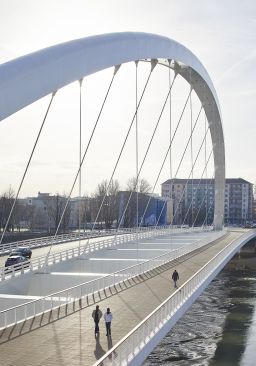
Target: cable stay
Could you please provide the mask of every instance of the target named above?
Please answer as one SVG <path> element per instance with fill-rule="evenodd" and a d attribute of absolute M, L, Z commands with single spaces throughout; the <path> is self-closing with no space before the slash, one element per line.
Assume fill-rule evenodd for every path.
<path fill-rule="evenodd" d="M 172 134 L 172 95 L 170 92 L 169 101 L 169 119 L 170 123 L 169 130 L 169 140 L 171 144 Z M 172 162 L 172 148 L 170 148 L 170 182 L 171 180 L 170 189 L 170 198 L 172 202 L 172 185 L 173 181 Z M 169 73 L 168 71 L 169 77 L 169 88 L 171 84 L 171 61 L 173 60 L 168 60 L 169 66 Z M 161 215 L 161 212 L 157 221 L 157 226 L 160 219 Z M 163 207 L 168 204 L 167 203 L 167 202 L 166 202 Z M 171 237 L 170 235 L 170 239 L 171 241 Z M 175 74 L 176 76 L 176 73 Z"/>
<path fill-rule="evenodd" d="M 168 93 L 166 97 L 156 124 L 152 135 L 149 142 L 145 153 L 141 164 L 140 168 L 136 177 L 135 187 L 137 187 L 139 180 L 140 175 L 145 162 L 152 143 L 154 138 L 161 119 L 167 103 L 172 88 L 176 77 L 176 73 L 175 76 L 171 85 L 168 91 Z M 119 228 L 118 226 L 119 229 L 122 222 L 123 222 L 124 216 L 127 210 L 133 193 L 135 188 L 130 192 L 130 193 L 129 197 L 119 223 Z"/>
<path fill-rule="evenodd" d="M 82 167 L 89 148 L 95 132 L 97 126 L 104 107 L 110 91 L 114 80 L 117 73 L 121 65 L 117 65 L 114 69 L 114 72 L 109 85 L 105 96 L 99 112 L 95 123 L 91 134 L 87 145 L 80 163 L 79 166 L 78 170 L 75 177 L 71 188 L 65 205 L 57 227 L 54 236 L 54 238 L 56 238 L 65 213 L 72 194 L 76 183 L 80 173 Z M 49 250 L 46 256 L 45 263 L 46 263 L 51 251 L 52 245 L 51 245 Z"/>
<path fill-rule="evenodd" d="M 201 106 L 191 132 L 186 144 L 185 148 L 183 152 L 182 156 L 180 160 L 177 168 L 173 179 L 176 179 L 180 168 L 187 151 L 188 148 L 193 134 L 199 120 L 203 107 Z M 155 226 L 155 228 L 157 227 L 161 216 L 166 204 L 167 204 L 167 201 L 166 201 L 163 206 L 160 213 L 159 217 Z"/>
<path fill-rule="evenodd" d="M 171 147 L 174 139 L 176 135 L 177 131 L 179 127 L 185 110 L 188 103 L 189 97 L 191 93 L 191 90 L 190 90 L 188 95 L 184 106 L 180 116 L 170 143 L 164 158 L 157 177 L 154 184 L 152 191 L 150 194 L 147 204 L 144 210 L 144 212 L 140 221 L 140 223 L 139 227 L 141 227 L 150 202 L 152 197 L 151 196 L 154 192 L 164 165 L 169 153 Z"/>
<path fill-rule="evenodd" d="M 207 192 L 205 192 L 205 193 L 202 200 L 201 201 L 200 205 L 197 211 L 196 215 L 194 219 L 193 226 L 195 225 L 197 218 L 203 205 L 204 201 L 207 201 Z M 206 218 L 205 218 L 203 222 L 205 222 Z M 211 154 L 212 156 L 212 152 L 213 152 L 212 150 Z"/>
<path fill-rule="evenodd" d="M 207 198 L 208 196 L 208 180 L 207 182 L 208 175 L 207 168 L 206 166 L 205 175 L 206 182 L 206 186 Z M 205 161 L 206 163 L 207 149 L 207 138 L 205 141 Z M 208 212 L 207 207 L 208 201 L 206 198 L 206 226 L 208 221 L 207 216 L 207 210 Z M 205 115 L 205 132 L 207 128 L 207 122 L 206 113 Z"/>
<path fill-rule="evenodd" d="M 208 216 L 210 212 L 211 208 L 212 210 L 213 203 L 213 199 L 210 203 L 209 207 L 207 211 L 205 220 L 204 221 L 202 225 L 202 227 L 205 226 L 206 220 L 207 217 L 208 219 Z M 211 179 L 213 183 L 214 180 L 214 172 Z M 207 194 L 206 192 L 205 197 Z"/>
<path fill-rule="evenodd" d="M 136 139 L 136 160 L 135 164 L 136 166 L 136 178 L 138 175 L 138 158 L 139 160 L 138 153 L 139 155 L 138 146 L 139 143 L 138 138 L 138 61 L 135 62 L 136 67 L 135 72 L 135 99 L 136 121 L 135 125 L 136 133 L 135 131 Z M 138 260 L 138 213 L 139 207 L 138 188 L 138 181 L 136 181 L 136 183 L 135 188 L 137 193 L 136 196 L 136 235 L 137 253 L 137 262 Z"/>
<path fill-rule="evenodd" d="M 79 82 L 79 167 L 81 166 L 82 148 L 82 87 L 83 79 L 80 79 Z M 80 240 L 81 222 L 81 206 L 80 208 L 81 203 L 80 198 L 81 200 L 81 185 L 82 173 L 82 169 L 80 169 L 79 176 L 79 184 L 78 193 L 79 197 L 78 214 L 78 224 L 79 244 L 79 253 L 80 251 Z"/>
<path fill-rule="evenodd" d="M 188 184 L 188 182 L 191 176 L 193 170 L 195 166 L 201 151 L 206 137 L 209 130 L 209 127 L 208 127 L 201 144 L 198 151 L 195 159 L 193 163 L 193 165 L 190 171 L 189 175 L 187 179 L 187 181 L 182 191 L 182 193 L 176 209 L 174 215 L 172 219 L 171 225 L 173 224 L 174 218 L 175 218 L 183 198 L 185 192 Z"/>
<path fill-rule="evenodd" d="M 122 155 L 125 146 L 129 136 L 139 108 L 144 95 L 151 76 L 154 69 L 157 63 L 153 60 L 152 60 L 150 73 L 149 74 L 144 87 L 140 98 L 137 107 L 130 124 L 126 135 L 119 154 L 116 162 L 114 167 L 107 187 L 106 192 L 103 198 L 99 209 L 97 213 L 96 218 L 94 222 L 93 227 L 94 228 L 97 222 L 99 215 L 101 211 L 107 195 L 107 193 L 111 184 L 118 165 Z"/>
<path fill-rule="evenodd" d="M 193 221 L 193 211 L 194 207 L 193 202 L 193 178 L 194 174 L 193 169 L 193 142 L 192 125 L 193 116 L 192 105 L 192 99 L 190 94 L 190 124 L 191 132 L 190 149 L 190 155 L 192 171 L 191 176 L 191 185 L 192 195 L 191 220 L 191 224 Z"/>
<path fill-rule="evenodd" d="M 169 97 L 169 119 L 170 123 L 169 130 L 169 138 L 171 144 L 172 134 L 172 97 L 171 99 L 172 95 L 170 90 Z M 173 88 L 172 87 L 172 85 L 177 75 L 177 73 L 174 74 L 174 77 L 172 83 L 171 80 L 171 67 L 170 69 L 171 60 L 168 60 L 169 66 L 168 72 L 169 76 L 169 89 Z M 172 150 L 170 147 L 170 178 L 172 181 Z"/>
<path fill-rule="evenodd" d="M 41 125 L 36 139 L 29 158 L 24 172 L 17 192 L 13 203 L 7 220 L 1 237 L 0 244 L 2 244 L 2 241 L 3 239 L 11 217 L 15 206 L 21 189 L 25 178 L 31 161 L 38 142 L 43 128 L 47 117 L 51 107 L 54 97 L 55 96 L 57 91 L 55 91 L 52 95 L 45 114 Z"/>
<path fill-rule="evenodd" d="M 213 149 L 212 149 L 209 155 L 200 178 L 195 190 L 195 197 L 197 193 L 204 175 L 207 168 L 207 166 L 212 155 L 213 151 Z M 192 205 L 193 197 L 193 195 L 189 205 L 184 218 L 183 221 L 182 225 L 184 225 L 190 209 Z M 203 201 L 204 203 L 204 197 L 203 199 L 198 210 L 195 218 L 193 222 L 192 223 L 192 227 L 194 227 L 194 223 L 195 223 L 198 216 L 200 210 L 202 206 Z"/>

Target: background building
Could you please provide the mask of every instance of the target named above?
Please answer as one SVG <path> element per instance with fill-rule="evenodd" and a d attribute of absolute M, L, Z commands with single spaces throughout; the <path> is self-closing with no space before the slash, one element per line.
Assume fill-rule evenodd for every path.
<path fill-rule="evenodd" d="M 29 224 L 29 228 L 33 230 L 39 230 L 44 231 L 50 233 L 54 233 L 58 227 L 62 214 L 67 202 L 67 197 L 58 194 L 54 195 L 50 195 L 50 193 L 44 193 L 38 192 L 38 197 L 30 197 L 26 198 L 27 208 L 27 212 L 29 212 L 29 218 L 28 220 Z M 59 228 L 59 231 L 65 231 L 69 228 L 71 210 L 70 212 L 70 204 L 68 203 Z"/>
<path fill-rule="evenodd" d="M 180 225 L 185 224 L 198 226 L 196 225 L 212 224 L 214 215 L 214 191 L 215 187 L 213 179 L 175 179 L 171 180 L 168 180 L 161 185 L 162 189 L 162 196 L 169 199 L 172 203 L 173 211 L 171 223 Z M 241 178 L 227 178 L 225 186 L 224 217 L 224 223 L 228 225 L 244 225 L 249 222 L 252 222 L 253 190 L 253 185 L 249 182 Z"/>
<path fill-rule="evenodd" d="M 137 199 L 138 201 L 138 226 L 153 226 L 166 225 L 167 204 L 167 200 L 165 198 L 154 195 L 150 195 L 145 193 L 138 193 L 138 197 L 136 192 L 125 191 L 121 191 L 119 194 L 119 207 L 118 222 L 121 227 L 135 227 L 137 224 Z"/>
<path fill-rule="evenodd" d="M 82 230 L 95 228 L 96 229 L 108 229 L 120 227 L 136 227 L 138 221 L 139 226 L 166 225 L 167 202 L 165 198 L 144 193 L 137 193 L 133 191 L 119 191 L 114 194 L 106 195 L 96 195 L 92 197 L 76 197 L 68 199 L 66 196 L 62 196 L 58 194 L 54 195 L 38 192 L 38 197 L 30 197 L 18 200 L 10 227 L 15 228 L 23 228 L 32 232 L 41 232 L 51 234 L 67 232 L 67 231 L 80 229 Z M 7 213 L 2 220 L 2 228 L 9 212 L 6 208 Z M 13 199 L 9 199 L 7 203 L 9 209 Z M 138 205 L 138 216 L 137 213 L 137 203 Z"/>

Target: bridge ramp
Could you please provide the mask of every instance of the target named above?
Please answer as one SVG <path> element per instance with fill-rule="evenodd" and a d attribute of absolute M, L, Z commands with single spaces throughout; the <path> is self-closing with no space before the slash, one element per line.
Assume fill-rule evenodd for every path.
<path fill-rule="evenodd" d="M 94 326 L 91 314 L 95 307 L 95 303 L 82 310 L 67 317 L 15 338 L 21 330 L 16 327 L 10 335 L 13 340 L 0 345 L 1 359 L 2 365 L 37 366 L 47 365 L 52 366 L 85 366 L 93 365 L 96 360 L 102 357 L 105 352 L 121 339 L 158 306 L 175 290 L 170 278 L 175 267 L 180 275 L 179 286 L 186 281 L 218 252 L 236 238 L 244 233 L 237 231 L 229 233 L 226 237 L 188 257 L 182 261 L 175 261 L 164 266 L 160 269 L 153 271 L 122 288 L 107 293 L 107 298 L 102 299 L 96 298 L 95 302 L 99 304 L 103 312 L 109 307 L 113 313 L 112 332 L 112 339 L 106 337 L 103 320 L 100 324 L 100 337 L 95 339 L 94 334 Z M 2 334 L 1 341 L 5 341 L 8 334 Z"/>

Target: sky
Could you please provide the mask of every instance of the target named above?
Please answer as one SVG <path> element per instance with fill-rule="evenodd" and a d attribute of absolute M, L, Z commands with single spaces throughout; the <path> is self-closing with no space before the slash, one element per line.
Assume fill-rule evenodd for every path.
<path fill-rule="evenodd" d="M 15 58 L 52 45 L 87 36 L 112 32 L 133 31 L 153 33 L 169 37 L 189 48 L 200 60 L 208 71 L 217 92 L 221 108 L 225 141 L 226 159 L 226 176 L 230 178 L 242 177 L 252 183 L 256 182 L 254 149 L 256 134 L 255 114 L 256 110 L 256 70 L 255 66 L 256 50 L 256 4 L 254 0 L 131 0 L 13 0 L 0 0 L 0 64 Z M 43 133 L 41 144 L 35 154 L 29 173 L 24 182 L 20 195 L 24 197 L 36 195 L 39 191 L 53 194 L 69 192 L 77 168 L 76 164 L 78 157 L 78 106 L 79 90 L 78 85 L 72 84 L 65 90 L 61 90 L 52 110 L 47 129 Z M 0 194 L 8 190 L 10 185 L 16 192 L 50 97 L 46 97 L 8 118 L 0 123 L 1 144 L 0 149 Z M 117 116 L 113 117 L 114 131 L 110 132 L 105 124 L 101 126 L 102 137 L 95 144 L 88 166 L 82 174 L 83 183 L 82 194 L 91 194 L 99 182 L 108 177 L 112 168 L 105 169 L 109 160 L 114 161 L 111 151 L 119 142 L 116 133 L 122 133 L 123 127 L 116 122 L 123 118 L 124 112 L 131 115 L 134 104 L 128 97 L 132 84 L 124 78 L 124 73 L 119 76 L 119 82 L 123 81 L 125 87 L 117 86 L 113 93 L 117 97 L 121 93 L 126 105 L 119 111 L 113 102 L 112 107 L 107 106 L 105 119 L 109 122 L 115 109 Z M 94 121 L 113 71 L 107 70 L 99 75 L 89 76 L 85 86 L 90 90 L 84 102 L 87 120 Z M 125 180 L 134 175 L 128 161 L 120 171 L 118 176 L 124 188 Z M 151 103 L 145 113 L 146 120 L 154 113 L 153 108 L 159 98 L 151 94 Z M 94 122 L 88 123 L 84 128 L 83 147 L 85 145 Z M 140 83 L 141 89 L 147 73 L 146 69 L 141 68 Z M 169 178 L 167 169 L 156 187 L 159 193 L 160 183 Z M 140 139 L 151 136 L 143 126 Z M 157 148 L 151 157 L 152 163 L 157 163 Z M 151 175 L 145 173 L 145 177 L 153 185 Z M 152 85 L 159 85 L 161 81 L 154 80 Z M 177 101 L 184 98 L 178 94 Z M 125 65 L 127 73 L 132 71 Z M 160 71 L 159 80 L 163 78 Z"/>

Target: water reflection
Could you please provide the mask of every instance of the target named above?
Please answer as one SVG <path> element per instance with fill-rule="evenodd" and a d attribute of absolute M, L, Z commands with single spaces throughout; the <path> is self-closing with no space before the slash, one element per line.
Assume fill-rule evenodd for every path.
<path fill-rule="evenodd" d="M 239 366 L 242 356 L 245 352 L 247 336 L 254 312 L 254 296 L 255 294 L 253 290 L 254 281 L 250 281 L 246 275 L 240 271 L 236 273 L 229 273 L 231 290 L 229 296 L 232 301 L 232 305 L 230 307 L 226 318 L 221 341 L 217 344 L 217 348 L 214 356 L 208 366 L 218 366 L 222 365 L 231 366 Z"/>
<path fill-rule="evenodd" d="M 254 308 L 254 313 L 251 325 L 250 324 L 250 329 L 247 335 L 247 337 L 246 348 L 241 361 L 241 366 L 254 366 L 255 364 L 255 359 L 256 357 L 255 352 L 256 332 L 256 305 Z"/>

